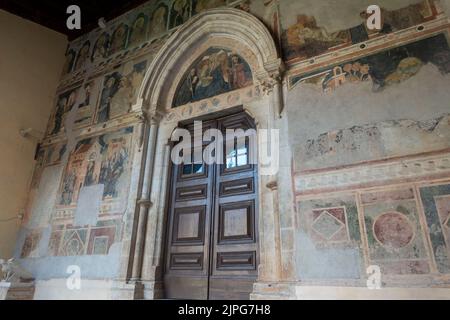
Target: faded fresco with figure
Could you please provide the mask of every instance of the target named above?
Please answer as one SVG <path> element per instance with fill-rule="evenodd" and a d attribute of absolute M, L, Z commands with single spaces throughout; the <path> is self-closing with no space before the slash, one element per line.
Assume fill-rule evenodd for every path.
<path fill-rule="evenodd" d="M 132 27 L 129 40 L 128 47 L 131 47 L 138 44 L 142 42 L 146 39 L 148 22 L 148 18 L 145 14 L 141 13 L 136 18 L 132 25 Z"/>
<path fill-rule="evenodd" d="M 450 49 L 445 35 L 441 34 L 433 37 L 400 47 L 392 49 L 357 60 L 329 67 L 322 70 L 316 71 L 312 74 L 308 74 L 294 77 L 290 80 L 290 87 L 300 83 L 316 84 L 325 92 L 329 92 L 333 91 L 338 87 L 347 83 L 354 83 L 366 81 L 372 81 L 373 85 L 373 91 L 380 91 L 384 88 L 404 81 L 414 76 L 421 70 L 422 66 L 428 63 L 432 63 L 439 69 L 442 74 L 446 74 L 450 73 Z"/>
<path fill-rule="evenodd" d="M 102 123 L 128 113 L 133 103 L 136 99 L 141 84 L 144 78 L 147 65 L 147 61 L 143 61 L 132 65 L 129 71 L 126 65 L 123 71 L 117 71 L 106 76 L 104 80 L 103 90 L 101 91 L 99 106 L 97 116 L 97 123 Z"/>
<path fill-rule="evenodd" d="M 374 31 L 368 30 L 366 22 L 368 17 L 366 11 L 360 12 L 361 24 L 348 29 L 329 32 L 325 27 L 318 25 L 315 17 L 302 14 L 298 15 L 295 24 L 286 27 L 282 35 L 282 43 L 284 59 L 288 61 L 305 59 L 322 54 L 331 49 L 336 49 L 365 41 L 375 36 L 386 34 L 417 25 L 426 21 L 432 19 L 435 11 L 433 3 L 428 0 L 425 0 L 419 3 L 395 10 L 390 11 L 382 8 L 383 24 L 381 31 Z"/>
<path fill-rule="evenodd" d="M 55 110 L 50 123 L 48 134 L 51 135 L 57 135 L 63 132 L 65 122 L 67 115 L 72 109 L 75 105 L 77 100 L 77 96 L 80 90 L 79 86 L 78 88 L 72 89 L 63 93 L 58 96 Z"/>
<path fill-rule="evenodd" d="M 92 81 L 83 86 L 82 91 L 84 95 L 83 101 L 77 106 L 77 113 L 75 121 L 75 126 L 79 127 L 90 124 L 91 122 L 94 109 L 95 105 L 94 96 L 95 83 Z"/>
<path fill-rule="evenodd" d="M 211 48 L 196 61 L 182 81 L 174 100 L 173 107 L 180 106 L 192 102 L 212 97 L 224 93 L 249 86 L 253 84 L 252 73 L 251 68 L 245 60 L 237 54 L 225 49 L 217 48 Z"/>
<path fill-rule="evenodd" d="M 117 132 L 105 134 L 100 136 L 84 139 L 78 142 L 74 149 L 71 153 L 69 159 L 62 182 L 58 202 L 58 206 L 73 206 L 77 204 L 79 193 L 82 187 L 102 184 L 104 187 L 103 200 L 119 198 L 124 191 L 121 188 L 125 182 L 125 174 L 129 169 L 130 162 L 131 142 L 133 128 L 122 129 Z"/>
<path fill-rule="evenodd" d="M 74 66 L 76 55 L 75 51 L 71 49 L 67 52 L 63 70 L 63 75 L 67 74 L 71 72 Z"/>
<path fill-rule="evenodd" d="M 109 50 L 110 55 L 125 49 L 126 43 L 127 43 L 128 33 L 129 27 L 125 24 L 121 23 L 123 24 L 119 25 L 113 33 Z"/>
<path fill-rule="evenodd" d="M 171 11 L 170 22 L 169 28 L 171 29 L 176 27 L 182 24 L 188 20 L 190 16 L 191 5 L 190 0 L 175 0 L 173 3 Z"/>
<path fill-rule="evenodd" d="M 75 64 L 75 70 L 78 70 L 83 67 L 85 63 L 89 58 L 90 46 L 90 42 L 88 41 L 86 41 L 81 48 L 78 53 Z"/>
<path fill-rule="evenodd" d="M 108 33 L 102 33 L 95 43 L 94 47 L 92 52 L 91 61 L 95 63 L 102 59 L 106 58 L 108 54 L 108 50 L 110 45 L 110 37 Z"/>
<path fill-rule="evenodd" d="M 194 0 L 192 4 L 192 9 L 193 15 L 196 14 L 200 13 L 206 10 L 215 8 L 226 5 L 226 0 Z"/>
<path fill-rule="evenodd" d="M 151 19 L 149 31 L 150 38 L 152 38 L 158 36 L 162 34 L 166 31 L 167 27 L 168 19 L 168 15 L 169 11 L 167 6 L 164 4 L 160 4 L 155 10 L 152 14 Z"/>

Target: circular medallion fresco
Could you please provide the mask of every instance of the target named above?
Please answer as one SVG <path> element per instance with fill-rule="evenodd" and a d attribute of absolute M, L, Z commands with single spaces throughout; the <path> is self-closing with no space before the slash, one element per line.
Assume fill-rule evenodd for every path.
<path fill-rule="evenodd" d="M 374 235 L 376 238 L 382 245 L 394 248 L 400 248 L 404 247 L 409 244 L 412 240 L 414 236 L 414 231 L 412 226 L 410 222 L 407 217 L 403 214 L 396 212 L 390 212 L 381 215 L 377 218 L 375 222 L 373 227 Z"/>

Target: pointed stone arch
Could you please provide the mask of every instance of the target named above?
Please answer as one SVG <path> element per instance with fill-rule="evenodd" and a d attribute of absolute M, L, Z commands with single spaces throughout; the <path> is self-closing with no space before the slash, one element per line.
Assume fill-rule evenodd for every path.
<path fill-rule="evenodd" d="M 138 115 L 143 115 L 142 132 L 142 160 L 140 166 L 137 204 L 133 221 L 133 232 L 123 251 L 126 259 L 121 268 L 120 276 L 135 285 L 135 297 L 161 297 L 162 291 L 161 282 L 166 203 L 168 185 L 171 147 L 169 142 L 171 133 L 180 121 L 188 120 L 200 115 L 204 116 L 241 106 L 248 114 L 252 114 L 258 130 L 263 129 L 278 129 L 283 104 L 282 81 L 283 64 L 273 38 L 266 26 L 254 16 L 241 10 L 229 8 L 208 10 L 194 17 L 173 34 L 169 38 L 156 55 L 147 71 L 140 89 L 137 104 L 133 106 L 133 111 Z M 172 108 L 177 89 L 185 74 L 195 61 L 207 50 L 216 46 L 235 52 L 247 62 L 252 69 L 253 85 L 234 92 L 224 93 L 226 97 L 216 96 L 207 100 Z M 279 223 L 276 188 L 277 174 L 258 176 L 259 184 L 260 214 L 259 223 L 264 239 L 260 240 L 261 263 L 258 268 L 259 281 L 269 281 L 280 279 L 281 269 L 281 255 L 279 243 Z M 218 105 L 214 105 L 215 98 L 223 98 Z M 214 108 L 202 108 L 205 101 Z M 233 99 L 238 96 L 250 99 Z"/>
<path fill-rule="evenodd" d="M 145 75 L 143 84 L 140 90 L 138 104 L 134 106 L 151 117 L 164 114 L 170 109 L 174 93 L 181 77 L 190 65 L 199 55 L 199 50 L 204 50 L 221 42 L 223 47 L 237 51 L 248 58 L 252 68 L 255 83 L 270 86 L 271 80 L 279 75 L 282 63 L 272 36 L 264 24 L 252 15 L 241 10 L 230 8 L 208 10 L 194 17 L 174 33 L 159 51 Z"/>

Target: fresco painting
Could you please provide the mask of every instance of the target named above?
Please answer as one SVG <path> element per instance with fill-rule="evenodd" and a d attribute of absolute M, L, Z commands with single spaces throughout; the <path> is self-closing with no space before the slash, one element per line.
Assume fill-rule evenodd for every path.
<path fill-rule="evenodd" d="M 108 33 L 104 32 L 99 37 L 95 43 L 92 53 L 91 60 L 94 64 L 101 60 L 107 57 L 108 56 L 108 52 L 110 45 L 110 36 Z"/>
<path fill-rule="evenodd" d="M 136 18 L 132 25 L 132 28 L 130 33 L 130 37 L 128 43 L 128 47 L 132 47 L 143 42 L 146 38 L 147 34 L 148 18 L 145 14 L 141 13 L 136 17 Z"/>
<path fill-rule="evenodd" d="M 81 48 L 78 53 L 75 64 L 75 70 L 77 70 L 81 69 L 89 58 L 90 50 L 90 42 L 88 41 L 86 41 Z"/>
<path fill-rule="evenodd" d="M 434 186 L 424 187 L 420 188 L 420 194 L 423 205 L 430 238 L 435 261 L 439 272 L 446 274 L 450 273 L 450 224 L 449 220 L 450 194 L 450 185 L 438 185 Z"/>
<path fill-rule="evenodd" d="M 104 185 L 104 189 L 103 200 L 119 198 L 125 191 L 120 189 L 122 185 L 130 166 L 131 139 L 133 128 L 130 127 L 116 132 L 82 140 L 78 142 L 71 154 L 63 178 L 58 202 L 58 206 L 76 206 L 79 194 L 82 187 L 100 184 Z"/>
<path fill-rule="evenodd" d="M 361 236 L 359 230 L 359 224 L 357 206 L 354 198 L 350 196 L 344 197 L 337 199 L 329 199 L 305 200 L 299 201 L 298 206 L 300 214 L 300 220 L 303 227 L 313 243 L 319 248 L 325 248 L 329 246 L 346 245 L 353 243 L 359 243 Z"/>
<path fill-rule="evenodd" d="M 326 52 L 331 49 L 336 49 L 365 41 L 377 34 L 385 34 L 408 28 L 424 22 L 433 15 L 432 8 L 428 0 L 424 0 L 423 2 L 405 7 L 397 10 L 390 11 L 382 8 L 383 24 L 381 31 L 374 31 L 368 30 L 366 23 L 368 16 L 365 11 L 360 13 L 361 21 L 360 25 L 344 30 L 333 32 L 329 32 L 323 27 L 317 24 L 315 17 L 302 14 L 297 16 L 297 22 L 293 25 L 287 27 L 282 34 L 282 41 L 283 53 L 285 60 L 292 60 L 294 61 L 306 59 Z"/>
<path fill-rule="evenodd" d="M 190 16 L 191 5 L 190 0 L 175 0 L 172 5 L 171 10 L 170 23 L 169 28 L 171 29 L 181 25 L 182 24 L 188 20 Z"/>
<path fill-rule="evenodd" d="M 436 66 L 442 74 L 446 74 L 450 73 L 450 50 L 448 42 L 444 33 L 436 36 L 396 48 L 382 52 L 360 59 L 329 67 L 325 69 L 309 74 L 293 77 L 290 82 L 291 87 L 299 83 L 313 84 L 318 86 L 325 92 L 331 92 L 342 85 L 349 83 L 356 83 L 360 82 L 371 81 L 373 85 L 373 92 L 379 92 L 385 88 L 405 81 L 417 74 L 425 64 L 430 63 Z"/>
<path fill-rule="evenodd" d="M 148 40 L 153 40 L 164 36 L 168 30 L 178 28 L 192 16 L 209 9 L 226 6 L 230 4 L 225 0 L 162 0 L 153 2 L 146 3 L 127 16 L 114 22 L 113 26 L 109 26 L 108 31 L 101 34 L 93 33 L 93 37 L 89 37 L 89 40 L 80 43 L 81 38 L 72 42 L 68 49 L 66 56 L 66 61 L 63 74 L 67 74 L 74 71 L 78 71 L 85 67 L 88 60 L 92 62 L 97 63 L 111 55 L 121 52 L 129 48 L 132 49 L 142 44 Z M 239 1 L 234 6 L 243 10 L 249 11 L 250 5 L 250 1 Z"/>
<path fill-rule="evenodd" d="M 96 100 L 98 96 L 98 80 L 92 80 L 83 86 L 79 94 L 83 94 L 81 103 L 77 106 L 77 110 L 76 117 L 74 123 L 77 129 L 87 125 L 91 124 L 94 112 L 95 112 Z"/>
<path fill-rule="evenodd" d="M 196 14 L 200 13 L 206 10 L 219 7 L 226 5 L 226 0 L 194 0 L 192 4 L 193 15 Z"/>
<path fill-rule="evenodd" d="M 67 150 L 67 145 L 64 143 L 57 143 L 59 144 L 52 145 L 46 148 L 46 152 L 44 164 L 46 166 L 51 166 L 60 164 L 63 157 L 63 156 Z"/>
<path fill-rule="evenodd" d="M 369 257 L 372 264 L 380 265 L 383 273 L 390 274 L 425 274 L 430 273 L 430 261 L 427 252 L 425 242 L 424 232 L 421 226 L 415 197 L 412 189 L 400 190 L 384 191 L 373 193 L 367 193 L 362 195 L 362 199 L 369 250 Z"/>
<path fill-rule="evenodd" d="M 57 135 L 63 132 L 66 118 L 68 113 L 70 112 L 75 105 L 77 100 L 77 96 L 80 90 L 80 87 L 76 87 L 78 88 L 71 89 L 59 95 L 57 99 L 56 106 L 53 116 L 50 122 L 49 135 Z"/>
<path fill-rule="evenodd" d="M 151 19 L 149 31 L 150 38 L 154 38 L 159 36 L 166 32 L 167 28 L 169 10 L 167 5 L 166 5 L 162 3 L 158 5 L 158 6 L 152 14 Z"/>
<path fill-rule="evenodd" d="M 173 107 L 177 107 L 189 103 L 212 97 L 223 93 L 253 85 L 252 72 L 247 62 L 237 54 L 225 49 L 217 48 L 211 48 L 200 57 L 189 70 L 183 79 L 175 97 Z"/>
<path fill-rule="evenodd" d="M 141 84 L 144 78 L 147 65 L 147 61 L 143 61 L 132 65 L 131 70 L 117 71 L 105 76 L 103 87 L 100 98 L 97 116 L 97 123 L 103 123 L 112 119 L 116 118 L 129 112 L 132 105 L 136 99 Z"/>
<path fill-rule="evenodd" d="M 21 258 L 27 258 L 36 257 L 39 255 L 38 250 L 39 244 L 42 238 L 42 230 L 38 229 L 34 229 L 36 230 L 32 230 L 27 234 L 21 253 Z"/>
<path fill-rule="evenodd" d="M 109 50 L 109 55 L 115 54 L 116 53 L 124 49 L 125 49 L 127 42 L 128 37 L 129 29 L 128 25 L 121 23 L 116 29 L 113 33 L 112 35 L 111 44 Z"/>
<path fill-rule="evenodd" d="M 63 69 L 63 75 L 65 75 L 71 72 L 74 66 L 76 55 L 75 51 L 71 49 L 67 52 L 66 57 L 66 58 Z"/>

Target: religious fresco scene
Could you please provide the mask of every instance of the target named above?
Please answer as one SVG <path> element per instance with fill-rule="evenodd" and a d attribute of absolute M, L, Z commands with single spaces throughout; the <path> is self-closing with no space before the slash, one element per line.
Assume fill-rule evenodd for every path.
<path fill-rule="evenodd" d="M 134 102 L 136 101 L 138 92 L 141 84 L 144 78 L 147 65 L 147 61 L 143 61 L 132 65 L 130 69 L 127 64 L 123 69 L 125 70 L 116 71 L 111 74 L 105 76 L 103 83 L 103 88 L 99 100 L 99 104 L 96 123 L 103 123 L 107 121 L 123 115 L 129 112 Z"/>
<path fill-rule="evenodd" d="M 42 250 L 47 256 L 106 255 L 113 244 L 121 241 L 122 231 L 122 216 L 125 210 L 122 205 L 128 194 L 128 177 L 130 173 L 131 161 L 133 127 L 128 127 L 117 131 L 79 141 L 71 152 L 68 158 L 68 163 L 64 170 L 61 186 L 57 194 L 56 202 L 51 220 L 52 226 L 48 246 Z M 66 145 L 53 145 L 40 151 L 38 158 L 43 157 L 42 164 L 36 168 L 34 179 L 37 188 L 43 167 L 58 165 L 66 151 Z M 81 217 L 85 212 L 78 210 L 80 194 L 86 189 L 91 198 L 94 194 L 88 187 L 95 187 L 100 200 L 94 220 Z M 34 229 L 27 235 L 22 252 L 22 257 L 40 256 L 37 251 L 44 229 Z"/>
<path fill-rule="evenodd" d="M 14 257 L 35 275 L 37 286 L 48 280 L 60 281 L 64 298 L 74 296 L 64 288 L 65 266 L 79 263 L 87 273 L 82 280 L 100 282 L 102 297 L 135 298 L 145 289 L 145 299 L 165 298 L 165 272 L 173 267 L 182 274 L 193 264 L 196 271 L 208 264 L 222 275 L 230 271 L 243 276 L 255 271 L 250 299 L 324 297 L 357 298 L 369 278 L 368 267 L 380 267 L 382 289 L 400 289 L 402 294 L 426 296 L 432 288 L 450 289 L 450 22 L 444 0 L 381 0 L 382 30 L 368 30 L 367 1 L 349 0 L 344 4 L 314 0 L 160 0 L 147 2 L 106 22 L 106 28 L 97 28 L 70 41 L 62 50 L 65 55 L 47 126 L 33 154 L 23 219 L 14 249 Z M 179 189 L 170 157 L 170 138 L 176 127 L 201 118 L 218 124 L 237 113 L 242 111 L 259 129 L 276 129 L 280 139 L 279 165 L 275 173 L 264 174 L 262 163 L 251 168 L 255 171 L 213 172 L 200 182 L 190 179 Z M 202 252 L 215 252 L 208 258 L 196 248 L 171 243 L 174 238 L 185 236 L 197 243 L 208 226 L 201 220 L 208 209 L 213 212 L 217 200 L 220 219 L 216 225 L 236 228 L 223 238 L 238 237 L 234 244 L 244 248 L 235 255 L 220 251 L 227 243 Z M 196 39 L 193 21 L 198 18 L 221 27 L 224 35 L 214 33 L 200 25 L 204 39 Z M 208 9 L 223 8 L 212 23 L 208 19 Z M 336 291 L 323 295 L 310 292 L 324 286 Z M 255 30 L 246 38 L 233 25 L 241 22 L 243 30 Z M 194 198 L 185 211 L 181 210 L 183 196 Z M 247 263 L 242 274 L 234 269 L 236 261 Z M 42 298 L 51 297 L 51 289 L 41 286 Z M 251 233 L 255 247 L 248 250 L 246 239 Z M 142 264 L 141 276 L 135 276 L 137 261 Z"/>
<path fill-rule="evenodd" d="M 124 185 L 124 175 L 129 169 L 129 155 L 131 151 L 131 136 L 134 128 L 125 128 L 116 133 L 102 135 L 98 137 L 85 139 L 77 143 L 69 158 L 68 164 L 62 182 L 58 206 L 69 206 L 76 205 L 81 188 L 100 184 L 104 186 L 103 196 L 103 200 L 120 198 L 121 192 L 120 187 Z"/>
<path fill-rule="evenodd" d="M 317 72 L 311 75 L 306 75 L 292 78 L 290 85 L 293 86 L 299 83 L 317 84 L 325 93 L 334 91 L 338 87 L 347 83 L 355 83 L 367 81 L 372 81 L 374 92 L 383 90 L 383 88 L 403 82 L 416 75 L 425 64 L 430 63 L 434 65 L 444 74 L 450 73 L 450 50 L 446 36 L 442 34 L 437 36 L 407 45 L 369 56 L 358 60 L 335 66 L 333 66 L 329 69 Z"/>
<path fill-rule="evenodd" d="M 391 11 L 381 8 L 383 16 L 383 23 L 381 31 L 368 30 L 366 23 L 368 16 L 366 12 L 360 12 L 361 24 L 348 29 L 334 32 L 328 32 L 326 28 L 318 24 L 314 16 L 310 16 L 303 14 L 298 14 L 296 24 L 288 26 L 283 32 L 282 39 L 284 58 L 288 61 L 305 59 L 322 54 L 328 51 L 363 42 L 377 36 L 386 34 L 418 25 L 432 18 L 435 12 L 433 9 L 434 1 L 425 0 L 423 1 L 406 7 Z"/>
<path fill-rule="evenodd" d="M 50 135 L 57 135 L 63 132 L 66 118 L 70 111 L 73 109 L 77 102 L 77 96 L 80 90 L 79 86 L 78 88 L 72 89 L 63 93 L 58 96 L 56 104 L 56 109 L 52 118 L 50 122 L 50 125 L 48 133 Z"/>
<path fill-rule="evenodd" d="M 182 81 L 174 101 L 174 107 L 216 96 L 234 90 L 244 88 L 253 84 L 252 73 L 250 67 L 246 61 L 237 54 L 230 51 L 218 48 L 211 48 L 205 54 L 200 57 L 194 65 L 190 67 L 187 74 Z"/>

